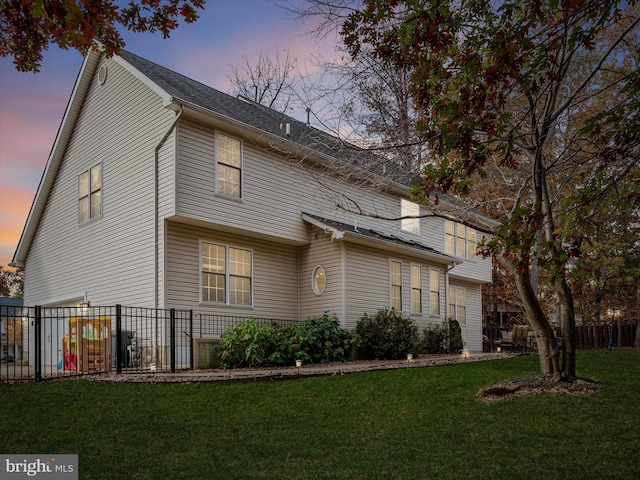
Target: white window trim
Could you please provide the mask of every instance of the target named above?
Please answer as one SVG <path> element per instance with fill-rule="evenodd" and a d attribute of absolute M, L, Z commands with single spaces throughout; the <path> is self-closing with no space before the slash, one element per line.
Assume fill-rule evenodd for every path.
<path fill-rule="evenodd" d="M 423 273 L 424 269 L 422 265 L 415 263 L 410 263 L 410 273 L 411 295 L 411 314 L 420 316 L 424 314 L 425 303 L 424 300 L 424 277 Z M 420 283 L 417 289 L 419 289 L 420 293 L 420 311 L 414 311 L 413 297 L 413 293 L 416 288 L 415 287 L 413 281 L 413 271 L 414 267 L 420 268 Z"/>
<path fill-rule="evenodd" d="M 474 243 L 477 247 L 478 239 L 478 231 L 474 228 L 452 220 L 445 219 L 444 238 L 444 249 L 446 254 L 472 261 L 476 260 L 477 256 L 474 251 L 470 253 L 468 248 L 469 244 L 469 230 L 473 231 L 476 239 Z M 453 243 L 454 252 L 447 252 L 447 237 L 449 236 L 446 228 L 447 222 L 453 223 L 454 226 Z M 465 250 L 462 255 L 458 251 L 458 230 L 459 226 L 465 228 L 464 242 L 465 246 Z"/>
<path fill-rule="evenodd" d="M 99 161 L 81 170 L 76 176 L 76 186 L 79 190 L 79 177 L 85 173 L 88 173 L 88 180 L 89 184 L 88 193 L 88 204 L 89 212 L 88 219 L 81 222 L 78 217 L 78 225 L 86 225 L 103 217 L 104 187 L 103 162 Z M 98 165 L 100 166 L 100 213 L 92 218 L 91 214 L 91 170 Z M 80 198 L 77 194 L 76 206 L 79 210 L 79 204 Z M 76 211 L 77 215 L 80 212 Z"/>
<path fill-rule="evenodd" d="M 316 265 L 313 269 L 311 277 L 311 283 L 313 292 L 317 296 L 321 296 L 325 293 L 327 286 L 327 277 L 326 270 L 323 265 Z M 322 290 L 318 289 L 316 283 L 316 272 L 320 270 L 323 272 L 325 281 L 324 285 Z"/>
<path fill-rule="evenodd" d="M 255 258 L 253 249 L 214 241 L 204 240 L 199 240 L 199 281 L 198 285 L 199 293 L 199 303 L 206 305 L 215 305 L 239 308 L 253 308 L 254 304 L 254 262 Z M 209 244 L 224 247 L 225 251 L 225 301 L 221 302 L 211 301 L 203 299 L 202 291 L 203 271 L 202 258 L 203 244 Z M 251 284 L 251 288 L 250 292 L 251 300 L 251 304 L 234 304 L 230 303 L 230 279 L 231 275 L 229 272 L 229 248 L 247 251 L 251 253 L 251 270 L 250 274 Z"/>
<path fill-rule="evenodd" d="M 404 268 L 402 260 L 392 258 L 389 261 L 388 279 L 389 291 L 389 304 L 390 308 L 393 308 L 393 287 L 397 285 L 392 284 L 392 274 L 393 272 L 392 267 L 393 263 L 400 263 L 400 308 L 396 311 L 403 311 L 403 304 L 404 306 L 403 297 L 404 293 L 403 288 L 403 272 Z"/>
<path fill-rule="evenodd" d="M 442 296 L 442 292 L 440 287 L 442 271 L 436 268 L 430 267 L 429 270 L 429 316 L 437 318 L 441 318 L 442 314 L 441 300 Z M 438 309 L 438 313 L 433 313 L 432 304 L 431 293 L 434 292 L 433 287 L 431 284 L 431 272 L 434 271 L 438 273 L 438 283 L 437 287 L 438 297 L 439 300 L 437 305 Z"/>
<path fill-rule="evenodd" d="M 244 145 L 242 139 L 217 130 L 214 133 L 214 189 L 215 195 L 228 199 L 238 201 L 242 201 L 244 197 Z M 238 196 L 230 195 L 219 191 L 218 174 L 219 168 L 218 153 L 219 137 L 224 136 L 239 141 L 240 145 L 240 190 L 240 195 Z"/>
<path fill-rule="evenodd" d="M 453 296 L 454 303 L 452 305 L 449 298 L 447 298 L 448 309 L 451 310 L 453 306 L 453 312 L 449 311 L 448 314 L 449 319 L 453 319 L 457 321 L 461 325 L 466 325 L 467 323 L 468 310 L 467 303 L 467 289 L 463 287 L 449 285 L 448 297 Z M 465 313 L 465 317 L 464 321 L 460 321 L 458 317 L 458 291 L 464 291 L 464 295 L 465 301 L 464 305 Z"/>

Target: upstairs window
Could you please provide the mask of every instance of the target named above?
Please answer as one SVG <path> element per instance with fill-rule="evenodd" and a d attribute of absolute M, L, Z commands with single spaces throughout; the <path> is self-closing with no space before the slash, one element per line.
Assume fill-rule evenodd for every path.
<path fill-rule="evenodd" d="M 216 192 L 222 194 L 238 198 L 242 198 L 242 145 L 240 140 L 218 133 L 216 135 L 216 162 L 217 166 L 216 173 Z"/>
<path fill-rule="evenodd" d="M 419 205 L 418 204 L 401 198 L 401 230 L 409 232 L 419 234 L 420 232 Z"/>
<path fill-rule="evenodd" d="M 472 228 L 456 222 L 448 220 L 445 220 L 445 253 L 456 256 L 472 259 L 476 257 L 477 242 L 476 239 L 476 231 Z"/>
<path fill-rule="evenodd" d="M 97 164 L 79 175 L 78 180 L 78 220 L 80 224 L 84 223 L 94 218 L 101 216 L 102 212 L 102 198 L 101 193 L 102 187 L 101 164 Z"/>

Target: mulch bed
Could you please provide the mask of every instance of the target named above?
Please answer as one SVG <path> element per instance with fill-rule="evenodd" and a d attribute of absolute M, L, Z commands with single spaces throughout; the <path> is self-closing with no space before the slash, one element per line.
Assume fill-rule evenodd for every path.
<path fill-rule="evenodd" d="M 495 385 L 481 390 L 477 395 L 478 399 L 482 401 L 493 401 L 509 399 L 522 395 L 546 393 L 578 395 L 594 395 L 598 393 L 600 389 L 600 384 L 593 380 L 579 378 L 572 381 L 567 381 L 563 380 L 557 381 L 549 377 L 540 376 L 516 379 Z"/>

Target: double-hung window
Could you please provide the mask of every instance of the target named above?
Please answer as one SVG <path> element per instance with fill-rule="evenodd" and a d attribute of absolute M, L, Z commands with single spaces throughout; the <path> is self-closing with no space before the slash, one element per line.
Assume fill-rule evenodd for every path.
<path fill-rule="evenodd" d="M 215 192 L 233 197 L 242 198 L 242 144 L 240 140 L 225 135 L 217 132 L 216 137 L 216 175 L 217 183 Z"/>
<path fill-rule="evenodd" d="M 449 317 L 456 320 L 461 324 L 466 324 L 466 290 L 463 288 L 449 286 Z"/>
<path fill-rule="evenodd" d="M 81 173 L 78 178 L 78 219 L 79 223 L 84 223 L 94 218 L 99 217 L 102 213 L 102 183 L 101 164 L 98 164 Z"/>
<path fill-rule="evenodd" d="M 390 292 L 391 308 L 400 311 L 402 310 L 402 263 L 398 261 L 390 261 Z"/>
<path fill-rule="evenodd" d="M 476 235 L 476 231 L 472 228 L 456 222 L 448 220 L 445 220 L 445 253 L 452 255 L 471 259 L 475 258 L 477 246 Z"/>
<path fill-rule="evenodd" d="M 422 267 L 418 265 L 411 265 L 411 283 L 412 295 L 411 312 L 415 314 L 422 314 Z"/>
<path fill-rule="evenodd" d="M 440 271 L 431 268 L 430 273 L 430 311 L 431 315 L 440 315 Z"/>
<path fill-rule="evenodd" d="M 249 250 L 202 242 L 201 247 L 201 298 L 203 302 L 209 302 L 222 303 L 230 305 L 252 305 L 252 252 Z"/>

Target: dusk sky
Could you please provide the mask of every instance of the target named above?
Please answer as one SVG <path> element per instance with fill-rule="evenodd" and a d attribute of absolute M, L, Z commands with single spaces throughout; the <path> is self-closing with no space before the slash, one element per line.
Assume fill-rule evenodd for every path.
<path fill-rule="evenodd" d="M 7 267 L 13 256 L 82 62 L 82 55 L 74 50 L 62 50 L 52 44 L 44 54 L 44 59 L 39 74 L 16 72 L 11 58 L 0 58 L 0 265 Z M 224 92 L 229 92 L 228 76 L 231 72 L 231 67 L 243 64 L 243 56 L 251 62 L 261 53 L 272 56 L 287 49 L 303 65 L 310 62 L 312 55 L 319 52 L 329 54 L 334 51 L 335 44 L 332 38 L 319 45 L 313 37 L 306 35 L 307 26 L 290 13 L 268 0 L 208 0 L 196 24 L 181 24 L 167 40 L 160 35 L 124 33 L 125 49 Z"/>

